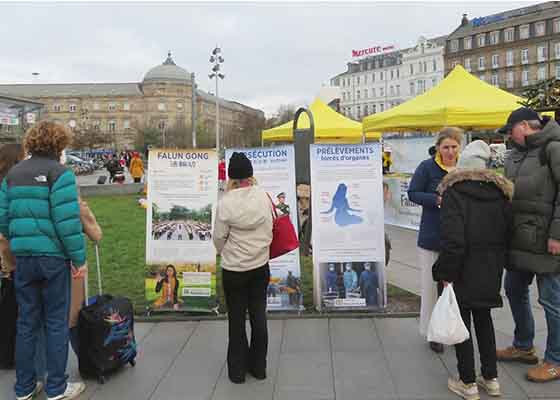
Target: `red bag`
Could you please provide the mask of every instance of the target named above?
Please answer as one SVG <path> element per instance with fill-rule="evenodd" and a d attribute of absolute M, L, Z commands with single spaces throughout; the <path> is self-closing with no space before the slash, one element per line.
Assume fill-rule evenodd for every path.
<path fill-rule="evenodd" d="M 294 250 L 299 247 L 299 243 L 296 232 L 289 215 L 284 215 L 278 216 L 275 205 L 269 195 L 270 201 L 272 205 L 273 221 L 273 238 L 270 247 L 269 255 L 271 259 L 277 258 Z"/>

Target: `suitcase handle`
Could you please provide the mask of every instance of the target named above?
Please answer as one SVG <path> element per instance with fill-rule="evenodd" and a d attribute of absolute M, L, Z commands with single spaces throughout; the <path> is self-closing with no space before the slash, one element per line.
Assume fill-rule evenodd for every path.
<path fill-rule="evenodd" d="M 96 241 L 94 245 L 95 249 L 96 263 L 98 283 L 98 291 L 99 295 L 103 295 L 102 283 L 100 263 L 99 248 L 99 243 L 97 242 Z M 86 274 L 84 281 L 85 303 L 86 306 L 90 305 L 89 304 L 89 291 L 88 278 L 88 274 Z"/>

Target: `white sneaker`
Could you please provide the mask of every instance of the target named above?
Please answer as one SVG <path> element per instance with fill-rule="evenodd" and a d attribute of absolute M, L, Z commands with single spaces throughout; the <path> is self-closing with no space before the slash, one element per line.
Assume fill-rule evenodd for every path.
<path fill-rule="evenodd" d="M 480 376 L 480 377 L 477 378 L 477 384 L 490 396 L 496 397 L 501 396 L 500 385 L 497 379 L 498 378 L 492 378 L 494 379 L 487 380 Z"/>
<path fill-rule="evenodd" d="M 466 400 L 480 400 L 477 384 L 475 383 L 470 384 L 466 384 L 461 381 L 459 377 L 453 378 L 448 378 L 448 388 L 454 393 Z"/>
<path fill-rule="evenodd" d="M 68 400 L 77 398 L 80 394 L 84 392 L 86 387 L 84 383 L 80 382 L 75 382 L 77 383 L 68 383 L 66 389 L 64 393 L 58 396 L 52 397 L 48 397 L 48 400 Z"/>
<path fill-rule="evenodd" d="M 40 381 L 38 381 L 37 380 L 35 389 L 29 394 L 25 396 L 16 396 L 16 399 L 19 400 L 29 400 L 33 399 L 36 395 L 40 394 L 43 389 L 44 384 Z"/>

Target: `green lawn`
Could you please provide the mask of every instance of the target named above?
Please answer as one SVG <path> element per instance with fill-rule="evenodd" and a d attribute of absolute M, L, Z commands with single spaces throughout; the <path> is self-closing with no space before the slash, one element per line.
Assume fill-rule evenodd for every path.
<path fill-rule="evenodd" d="M 137 205 L 138 195 L 127 196 L 93 197 L 86 199 L 103 230 L 104 237 L 100 245 L 101 266 L 103 274 L 103 289 L 107 293 L 129 297 L 134 304 L 137 312 L 142 312 L 148 304 L 145 298 L 145 249 L 146 211 Z M 302 284 L 305 307 L 309 310 L 313 308 L 313 270 L 311 257 L 302 257 Z M 97 287 L 97 278 L 95 268 L 95 255 L 93 247 L 90 242 L 88 249 L 88 259 L 90 274 L 90 293 L 96 293 Z M 216 276 L 216 289 L 221 310 L 224 310 L 223 294 L 218 260 L 218 272 Z M 410 293 L 389 285 L 388 290 L 388 297 L 411 297 Z"/>

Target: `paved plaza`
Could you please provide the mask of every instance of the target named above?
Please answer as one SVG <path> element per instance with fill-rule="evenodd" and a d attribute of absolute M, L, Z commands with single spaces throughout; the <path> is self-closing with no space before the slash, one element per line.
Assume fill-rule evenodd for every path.
<path fill-rule="evenodd" d="M 456 373 L 454 348 L 447 348 L 444 354 L 439 356 L 430 351 L 418 333 L 417 318 L 339 319 L 320 318 L 275 320 L 269 322 L 270 339 L 268 377 L 267 381 L 257 381 L 249 376 L 245 385 L 235 385 L 229 382 L 225 365 L 227 338 L 227 321 L 138 323 L 136 329 L 140 352 L 136 367 L 127 367 L 102 386 L 93 381 L 88 381 L 88 390 L 80 399 L 105 400 L 309 400 L 352 400 L 375 399 L 393 400 L 432 399 L 458 399 L 445 388 L 448 376 Z M 414 292 L 418 292 L 418 272 L 415 266 L 415 233 L 398 229 L 389 229 L 393 242 L 393 260 L 388 269 L 390 281 Z M 514 364 L 499 364 L 499 373 L 503 391 L 503 399 L 560 399 L 560 381 L 546 384 L 533 384 L 524 378 L 528 366 Z M 498 347 L 509 345 L 512 339 L 513 324 L 507 302 L 503 309 L 494 311 Z M 535 301 L 534 307 L 537 330 L 536 344 L 541 356 L 546 340 L 546 327 L 542 310 Z M 14 372 L 0 375 L 0 399 L 13 399 Z M 75 379 L 78 375 L 76 358 L 71 354 L 69 373 Z"/>
<path fill-rule="evenodd" d="M 136 367 L 127 367 L 102 386 L 93 381 L 88 381 L 88 390 L 80 399 L 105 400 L 259 400 L 338 400 L 391 399 L 400 400 L 423 399 L 457 399 L 446 388 L 447 377 L 455 372 L 455 351 L 449 347 L 442 356 L 435 355 L 418 335 L 416 318 L 344 319 L 325 319 L 276 320 L 269 322 L 270 337 L 268 379 L 259 382 L 249 377 L 245 385 L 235 385 L 229 382 L 225 365 L 227 326 L 226 321 L 138 323 L 136 332 L 140 347 L 140 354 Z M 499 373 L 505 399 L 560 399 L 560 383 L 534 384 L 523 379 L 527 366 L 511 364 L 500 364 Z M 4 373 L 0 378 L 0 399 L 12 399 L 13 373 Z M 512 337 L 497 331 L 498 345 L 509 344 Z M 72 356 L 69 368 L 72 376 L 77 376 L 77 360 Z M 540 330 L 537 341 L 541 350 L 545 339 L 545 333 Z"/>

